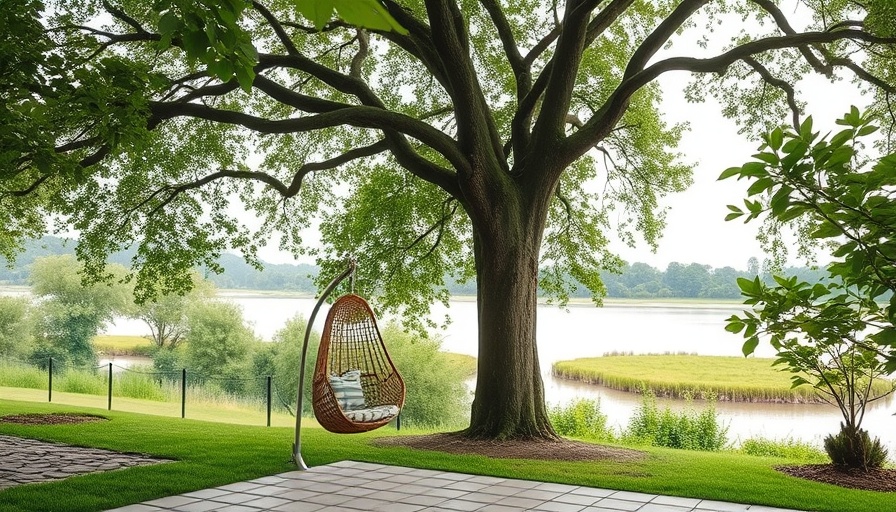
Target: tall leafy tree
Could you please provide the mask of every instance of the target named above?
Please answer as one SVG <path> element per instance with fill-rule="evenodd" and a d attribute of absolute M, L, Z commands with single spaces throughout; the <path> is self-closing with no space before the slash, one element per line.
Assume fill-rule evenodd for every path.
<path fill-rule="evenodd" d="M 109 265 L 108 270 L 111 283 L 101 282 L 84 285 L 82 272 L 83 266 L 70 255 L 41 257 L 32 264 L 30 275 L 32 291 L 39 301 L 37 325 L 39 341 L 48 352 L 78 365 L 94 365 L 96 358 L 91 342 L 106 322 L 110 321 L 117 315 L 128 314 L 132 303 L 130 286 L 121 282 L 126 272 L 122 265 Z"/>
<path fill-rule="evenodd" d="M 568 274 L 600 298 L 604 290 L 598 274 L 622 263 L 607 247 L 611 231 L 632 244 L 638 232 L 654 247 L 663 224 L 660 197 L 688 186 L 691 173 L 674 151 L 683 127 L 665 125 L 658 110 L 661 92 L 656 80 L 668 72 L 683 71 L 702 77 L 690 95 L 717 90 L 727 113 L 754 127 L 780 121 L 781 105 L 801 106 L 792 84 L 805 73 L 820 72 L 836 78 L 838 69 L 894 93 L 892 14 L 886 2 L 802 1 L 803 24 L 789 21 L 786 9 L 769 0 L 591 0 L 498 2 L 494 0 L 366 2 L 388 12 L 385 24 L 359 30 L 351 13 L 333 21 L 320 2 L 300 2 L 313 27 L 290 0 L 232 0 L 218 4 L 177 0 L 91 0 L 43 5 L 33 0 L 15 0 L 3 15 L 21 28 L 4 32 L 14 73 L 4 80 L 2 148 L 1 250 L 8 251 L 24 234 L 42 231 L 45 218 L 67 220 L 81 231 L 78 255 L 99 275 L 107 252 L 136 241 L 137 290 L 139 295 L 189 285 L 189 270 L 199 262 L 214 268 L 214 257 L 228 246 L 239 248 L 252 261 L 259 241 L 278 231 L 283 248 L 317 255 L 324 279 L 335 274 L 344 253 L 354 253 L 360 261 L 359 289 L 376 294 L 377 305 L 419 323 L 433 300 L 447 301 L 444 275 L 476 276 L 479 317 L 479 371 L 468 436 L 498 437 L 553 436 L 546 412 L 536 346 L 536 292 L 538 285 L 562 299 L 569 293 Z M 737 23 L 743 30 L 728 41 L 710 39 L 719 20 Z M 301 231 L 318 219 L 323 248 L 305 248 Z M 686 57 L 674 52 L 678 42 L 707 47 Z M 244 209 L 262 217 L 260 230 L 245 226 Z M 754 17 L 764 23 L 739 23 Z"/>

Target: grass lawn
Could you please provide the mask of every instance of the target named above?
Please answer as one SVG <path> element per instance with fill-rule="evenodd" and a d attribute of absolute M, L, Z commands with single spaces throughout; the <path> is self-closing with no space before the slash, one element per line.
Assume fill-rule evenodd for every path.
<path fill-rule="evenodd" d="M 686 355 L 673 354 L 669 355 L 615 355 L 555 362 L 553 366 L 554 375 L 564 378 L 600 384 L 615 389 L 627 391 L 638 391 L 644 384 L 659 396 L 681 397 L 685 393 L 693 393 L 699 396 L 702 392 L 713 392 L 723 399 L 739 401 L 792 401 L 803 402 L 815 399 L 815 393 L 809 385 L 791 389 L 790 373 L 773 366 L 771 358 L 755 358 Z M 878 381 L 874 389 L 880 394 L 890 389 L 886 382 Z"/>
<path fill-rule="evenodd" d="M 75 477 L 51 483 L 22 486 L 0 491 L 0 511 L 87 511 L 100 510 L 291 470 L 290 457 L 293 429 L 282 427 L 262 427 L 198 421 L 53 404 L 5 400 L 0 400 L 0 414 L 55 412 L 65 411 L 99 413 L 111 419 L 107 422 L 72 425 L 27 426 L 0 422 L 0 433 L 170 458 L 179 462 Z M 858 491 L 796 479 L 771 469 L 783 460 L 732 454 L 647 448 L 648 458 L 639 462 L 550 462 L 455 455 L 393 447 L 373 447 L 369 442 L 373 437 L 398 434 L 389 427 L 361 435 L 335 435 L 313 426 L 303 430 L 304 459 L 312 466 L 346 459 L 423 468 L 582 485 L 809 510 L 875 512 L 893 509 L 893 494 Z"/>

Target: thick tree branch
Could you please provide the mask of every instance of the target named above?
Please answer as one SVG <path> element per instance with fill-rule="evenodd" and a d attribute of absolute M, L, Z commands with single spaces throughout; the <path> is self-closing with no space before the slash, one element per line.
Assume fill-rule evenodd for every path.
<path fill-rule="evenodd" d="M 788 104 L 791 110 L 792 116 L 792 121 L 794 129 L 799 132 L 801 123 L 800 120 L 800 110 L 796 100 L 796 94 L 792 85 L 784 80 L 773 76 L 770 71 L 757 61 L 753 56 L 743 58 L 744 62 L 758 72 L 767 83 L 784 91 L 786 95 Z"/>
<path fill-rule="evenodd" d="M 283 26 L 275 16 L 270 11 L 267 7 L 256 1 L 251 2 L 256 11 L 257 10 L 268 23 L 273 30 L 277 37 L 284 46 L 288 54 L 293 55 L 299 54 L 298 50 L 291 38 L 284 29 Z"/>
<path fill-rule="evenodd" d="M 552 64 L 545 90 L 545 100 L 542 105 L 541 112 L 536 120 L 532 131 L 533 147 L 549 147 L 563 136 L 564 127 L 583 52 L 584 51 L 591 12 L 599 5 L 600 0 L 582 0 L 568 2 L 565 9 L 562 31 L 558 39 Z"/>
<path fill-rule="evenodd" d="M 524 159 L 525 151 L 530 145 L 530 130 L 534 113 L 544 95 L 554 64 L 553 58 L 546 65 L 525 97 L 519 99 L 519 106 L 512 122 L 512 132 L 510 144 L 514 149 L 516 160 L 514 165 L 515 169 L 521 166 Z M 598 13 L 591 21 L 588 26 L 585 45 L 589 45 L 621 16 L 632 4 L 635 0 L 613 0 Z M 541 40 L 546 46 L 558 36 L 563 26 L 558 25 L 550 34 L 557 33 L 552 39 L 550 35 Z M 543 49 L 536 52 L 537 44 L 526 58 L 529 65 Z"/>
<path fill-rule="evenodd" d="M 782 36 L 770 37 L 745 43 L 717 56 L 709 58 L 675 57 L 662 60 L 653 64 L 622 82 L 604 104 L 582 129 L 573 134 L 564 141 L 561 151 L 565 153 L 564 161 L 571 162 L 583 154 L 594 144 L 603 139 L 624 113 L 633 94 L 666 72 L 675 71 L 688 71 L 698 73 L 715 73 L 723 75 L 731 65 L 748 57 L 768 51 L 819 43 L 830 43 L 843 40 L 860 41 L 878 44 L 896 44 L 896 38 L 883 38 L 861 31 L 848 29 L 832 32 L 809 32 L 791 36 Z"/>
<path fill-rule="evenodd" d="M 783 33 L 787 35 L 796 35 L 799 33 L 792 28 L 787 18 L 777 5 L 770 0 L 752 0 L 754 2 L 771 15 L 774 20 Z M 831 65 L 823 63 L 812 51 L 808 45 L 802 45 L 797 48 L 807 61 L 817 72 L 829 77 L 832 75 L 833 69 Z"/>
<path fill-rule="evenodd" d="M 671 14 L 662 21 L 658 27 L 651 32 L 634 52 L 627 65 L 623 77 L 623 82 L 644 69 L 649 61 L 668 41 L 695 12 L 707 4 L 711 0 L 684 0 L 675 8 Z"/>
<path fill-rule="evenodd" d="M 528 91 L 531 86 L 531 79 L 528 66 L 520 53 L 511 28 L 502 8 L 496 0 L 480 0 L 480 2 L 487 11 L 498 34 L 503 46 L 505 54 L 516 79 L 517 85 L 518 98 L 522 98 Z"/>

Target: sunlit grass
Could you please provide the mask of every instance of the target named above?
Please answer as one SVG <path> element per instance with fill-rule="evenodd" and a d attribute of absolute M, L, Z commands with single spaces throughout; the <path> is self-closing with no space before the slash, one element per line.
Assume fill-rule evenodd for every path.
<path fill-rule="evenodd" d="M 658 396 L 682 397 L 689 393 L 698 398 L 704 394 L 716 394 L 719 400 L 810 402 L 816 400 L 815 392 L 808 385 L 791 389 L 790 373 L 782 371 L 772 365 L 774 359 L 671 354 L 673 355 L 616 355 L 555 362 L 552 370 L 555 376 L 597 384 L 625 391 L 639 391 L 644 385 Z M 885 393 L 890 387 L 882 381 L 876 384 L 873 393 Z"/>
<path fill-rule="evenodd" d="M 106 355 L 124 355 L 149 356 L 154 348 L 154 344 L 151 339 L 143 336 L 117 335 L 97 335 L 91 341 L 94 350 L 98 353 Z"/>

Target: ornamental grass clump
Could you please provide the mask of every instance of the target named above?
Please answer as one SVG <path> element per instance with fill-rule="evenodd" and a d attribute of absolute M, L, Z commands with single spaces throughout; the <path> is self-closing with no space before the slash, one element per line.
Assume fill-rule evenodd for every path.
<path fill-rule="evenodd" d="M 589 399 L 579 398 L 563 406 L 557 405 L 549 409 L 549 418 L 555 430 L 559 435 L 595 441 L 616 441 L 616 436 L 611 428 L 607 424 L 607 416 L 601 412 L 599 399 Z"/>
<path fill-rule="evenodd" d="M 887 449 L 883 447 L 879 438 L 872 439 L 865 429 L 853 428 L 841 422 L 841 430 L 836 434 L 827 436 L 824 440 L 824 448 L 834 465 L 867 469 L 880 468 L 887 460 Z"/>
<path fill-rule="evenodd" d="M 710 399 L 708 405 L 701 411 L 694 411 L 692 397 L 686 396 L 689 409 L 676 413 L 667 408 L 660 411 L 657 405 L 655 396 L 652 391 L 643 390 L 642 402 L 623 435 L 623 440 L 633 443 L 682 449 L 712 451 L 719 451 L 727 445 L 727 435 L 728 427 L 720 423 L 714 405 L 714 398 Z"/>

